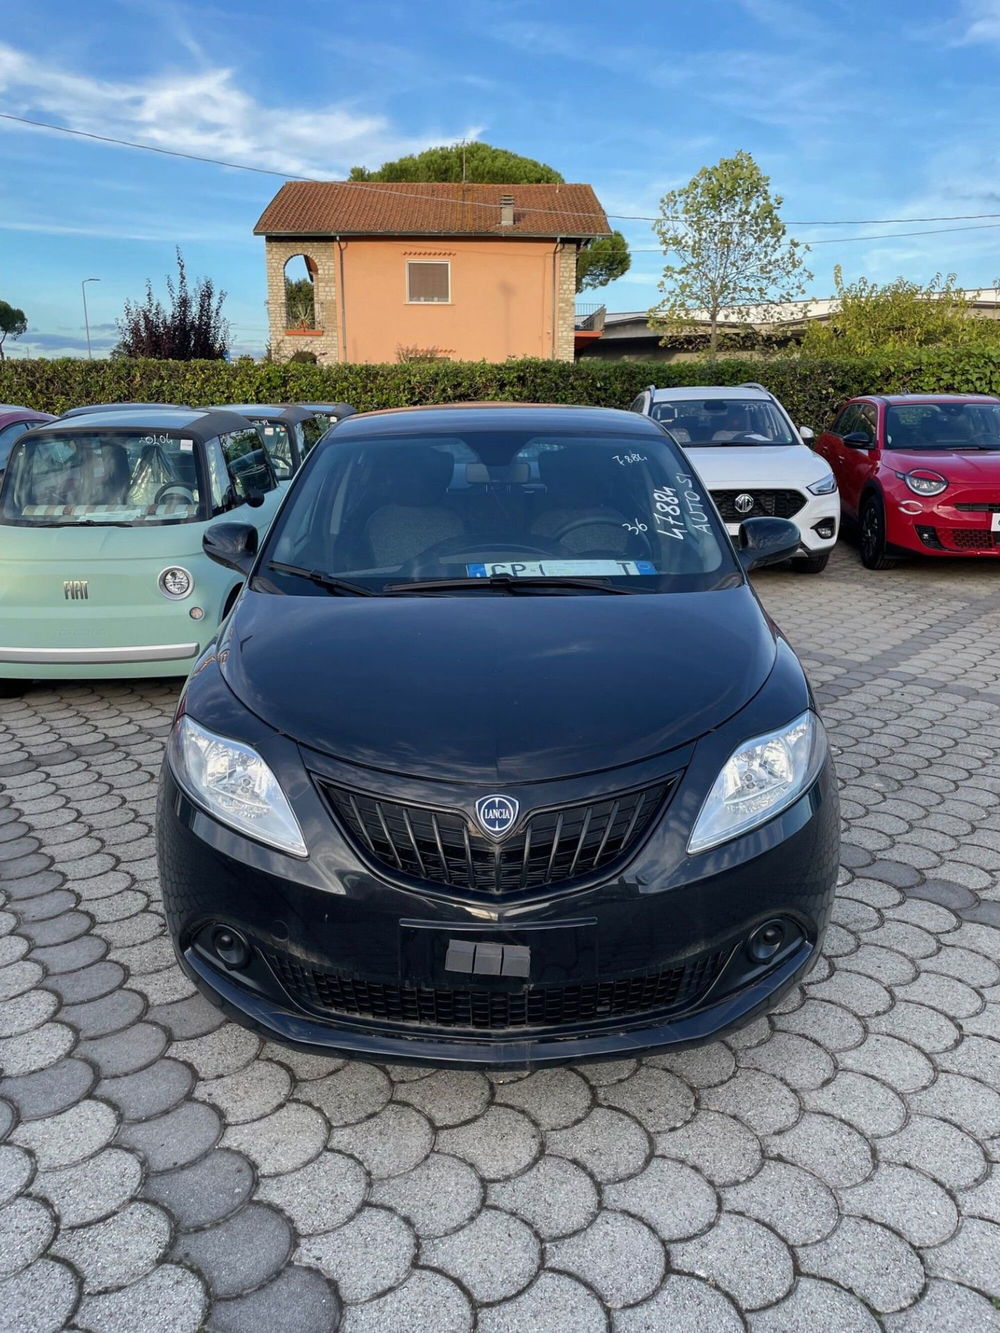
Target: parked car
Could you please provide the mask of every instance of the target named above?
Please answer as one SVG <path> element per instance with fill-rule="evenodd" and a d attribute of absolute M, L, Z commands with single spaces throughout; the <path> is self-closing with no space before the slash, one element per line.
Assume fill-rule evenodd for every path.
<path fill-rule="evenodd" d="M 844 516 L 859 527 L 861 559 L 868 569 L 878 570 L 890 567 L 900 555 L 965 556 L 1000 556 L 1000 398 L 982 395 L 872 395 L 852 399 L 842 405 L 831 427 L 820 436 L 815 447 L 837 476 Z"/>
<path fill-rule="evenodd" d="M 234 600 L 243 580 L 204 555 L 201 538 L 216 524 L 235 517 L 262 533 L 273 516 L 281 493 L 257 428 L 238 414 L 186 409 L 135 409 L 53 420 L 17 439 L 0 490 L 0 692 L 13 693 L 28 680 L 186 674 Z"/>
<path fill-rule="evenodd" d="M 0 477 L 1 479 L 15 441 L 32 427 L 55 419 L 51 414 L 41 413 L 23 406 L 0 405 Z"/>
<path fill-rule="evenodd" d="M 164 907 L 182 968 L 231 1017 L 274 1039 L 312 1051 L 395 1061 L 520 1067 L 631 1054 L 711 1039 L 773 1006 L 816 961 L 829 914 L 838 864 L 838 798 L 827 745 L 803 669 L 749 587 L 745 572 L 798 550 L 796 526 L 767 516 L 742 523 L 736 552 L 688 459 L 659 425 L 634 414 L 594 408 L 461 405 L 353 415 L 308 458 L 258 553 L 257 529 L 229 521 L 206 534 L 206 550 L 249 583 L 217 639 L 192 671 L 174 721 L 161 781 L 157 837 Z M 456 466 L 470 485 L 454 489 Z"/>
<path fill-rule="evenodd" d="M 310 407 L 294 404 L 237 404 L 222 407 L 218 410 L 234 411 L 250 419 L 261 428 L 265 443 L 271 454 L 280 481 L 288 480 L 294 475 L 312 446 L 330 426 L 329 415 Z"/>
<path fill-rule="evenodd" d="M 632 410 L 652 417 L 666 427 L 686 452 L 704 480 L 731 536 L 736 536 L 742 519 L 764 515 L 794 519 L 800 533 L 800 547 L 792 567 L 803 573 L 821 573 L 837 540 L 840 510 L 836 481 L 831 471 L 808 446 L 814 435 L 809 427 L 796 428 L 778 400 L 758 383 L 731 387 L 649 387 L 633 401 Z"/>
<path fill-rule="evenodd" d="M 149 409 L 166 409 L 191 410 L 182 405 L 158 402 L 113 402 L 115 403 L 86 404 L 74 407 L 61 414 L 62 419 L 112 411 L 129 411 Z"/>
<path fill-rule="evenodd" d="M 355 414 L 356 408 L 344 402 L 326 403 L 309 402 L 295 404 L 317 413 L 309 422 L 303 422 L 303 430 L 307 453 L 327 431 L 340 420 Z"/>

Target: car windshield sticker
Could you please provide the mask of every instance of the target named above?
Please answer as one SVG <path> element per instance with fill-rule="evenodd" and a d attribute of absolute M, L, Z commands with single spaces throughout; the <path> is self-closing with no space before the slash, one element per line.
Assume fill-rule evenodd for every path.
<path fill-rule="evenodd" d="M 622 526 L 632 533 L 637 535 L 648 530 L 648 524 L 642 523 L 637 516 L 631 523 L 623 523 Z"/>
<path fill-rule="evenodd" d="M 617 454 L 612 456 L 619 465 L 624 466 L 648 461 L 647 457 L 636 452 L 629 452 L 622 455 Z"/>
<path fill-rule="evenodd" d="M 709 535 L 711 531 L 701 494 L 693 488 L 693 479 L 685 474 L 674 474 L 677 487 L 661 486 L 653 491 L 652 500 L 653 516 L 659 535 L 681 540 L 693 530 Z"/>
<path fill-rule="evenodd" d="M 193 452 L 194 443 L 193 440 L 187 439 L 181 439 L 179 443 L 180 452 Z"/>
<path fill-rule="evenodd" d="M 474 578 L 487 578 L 497 575 L 528 578 L 541 577 L 649 576 L 658 574 L 655 565 L 648 561 L 582 560 L 556 560 L 541 562 L 495 562 L 466 564 L 467 575 Z"/>

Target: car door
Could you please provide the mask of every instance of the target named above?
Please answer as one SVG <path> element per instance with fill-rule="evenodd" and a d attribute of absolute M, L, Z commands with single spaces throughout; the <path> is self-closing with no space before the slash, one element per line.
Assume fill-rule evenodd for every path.
<path fill-rule="evenodd" d="M 816 443 L 816 451 L 828 461 L 837 481 L 843 511 L 854 516 L 857 512 L 857 496 L 852 486 L 853 464 L 851 456 L 854 451 L 844 443 L 844 437 L 861 428 L 861 403 L 851 402 L 842 406 L 831 426 L 821 434 Z"/>
<path fill-rule="evenodd" d="M 864 401 L 854 404 L 855 412 L 844 435 L 853 434 L 867 436 L 868 447 L 858 445 L 845 445 L 841 438 L 842 458 L 840 468 L 835 472 L 841 492 L 843 507 L 851 514 L 855 516 L 859 513 L 860 501 L 866 485 L 875 470 L 877 460 L 878 414 L 877 405 L 871 402 Z"/>

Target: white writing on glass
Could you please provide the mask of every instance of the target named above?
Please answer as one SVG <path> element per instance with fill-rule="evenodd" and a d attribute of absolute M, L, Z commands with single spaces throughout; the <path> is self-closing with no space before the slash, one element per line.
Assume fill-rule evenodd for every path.
<path fill-rule="evenodd" d="M 632 523 L 625 522 L 621 525 L 629 531 L 637 535 L 648 531 L 648 525 L 642 523 L 637 516 Z"/>
<path fill-rule="evenodd" d="M 634 452 L 629 452 L 623 455 L 614 454 L 613 458 L 619 465 L 624 466 L 647 461 L 647 457 Z"/>
<path fill-rule="evenodd" d="M 162 445 L 169 444 L 173 438 L 169 435 L 165 434 L 159 435 L 149 435 L 143 438 L 141 443 L 145 445 Z"/>

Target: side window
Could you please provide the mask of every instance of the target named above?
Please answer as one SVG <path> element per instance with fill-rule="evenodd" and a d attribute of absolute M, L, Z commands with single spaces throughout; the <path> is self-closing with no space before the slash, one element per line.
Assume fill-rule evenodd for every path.
<path fill-rule="evenodd" d="M 857 427 L 859 413 L 858 404 L 848 404 L 838 415 L 831 428 L 831 432 L 842 437 L 854 431 Z"/>
<path fill-rule="evenodd" d="M 630 410 L 638 413 L 642 413 L 644 409 L 645 397 L 644 393 L 636 397 L 630 406 Z"/>
<path fill-rule="evenodd" d="M 209 490 L 210 505 L 213 516 L 231 507 L 236 498 L 235 489 L 231 481 L 222 444 L 217 437 L 205 443 L 204 450 Z"/>
<path fill-rule="evenodd" d="M 324 415 L 318 415 L 305 420 L 301 425 L 302 435 L 304 443 L 303 454 L 310 452 L 329 427 L 332 419 Z"/>
<path fill-rule="evenodd" d="M 265 448 L 279 480 L 285 480 L 291 477 L 295 469 L 289 427 L 284 424 L 264 421 L 260 423 Z"/>
<path fill-rule="evenodd" d="M 0 431 L 0 469 L 4 468 L 15 440 L 31 428 L 34 423 L 28 422 L 15 422 Z"/>
<path fill-rule="evenodd" d="M 877 409 L 875 405 L 870 403 L 864 403 L 859 406 L 859 414 L 857 424 L 854 429 L 865 432 L 873 442 L 877 439 Z"/>
<path fill-rule="evenodd" d="M 238 503 L 273 490 L 277 484 L 274 472 L 261 438 L 256 429 L 231 432 L 220 437 L 229 475 Z"/>

